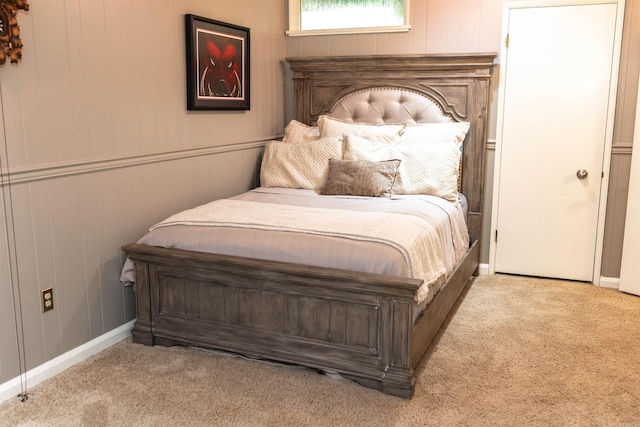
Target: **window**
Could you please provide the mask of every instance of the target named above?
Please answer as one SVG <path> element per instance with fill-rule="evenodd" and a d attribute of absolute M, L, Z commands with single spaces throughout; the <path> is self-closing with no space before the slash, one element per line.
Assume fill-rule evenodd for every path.
<path fill-rule="evenodd" d="M 410 30 L 409 19 L 409 0 L 289 0 L 289 29 L 286 33 L 291 36 L 333 34 L 368 33 L 379 32 L 401 32 Z"/>

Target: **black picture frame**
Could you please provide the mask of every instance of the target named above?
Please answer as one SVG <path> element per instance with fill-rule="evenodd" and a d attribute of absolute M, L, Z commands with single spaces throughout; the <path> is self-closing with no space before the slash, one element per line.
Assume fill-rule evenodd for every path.
<path fill-rule="evenodd" d="M 190 14 L 185 14 L 186 42 L 186 64 L 187 110 L 250 110 L 250 29 L 244 27 L 214 20 Z"/>

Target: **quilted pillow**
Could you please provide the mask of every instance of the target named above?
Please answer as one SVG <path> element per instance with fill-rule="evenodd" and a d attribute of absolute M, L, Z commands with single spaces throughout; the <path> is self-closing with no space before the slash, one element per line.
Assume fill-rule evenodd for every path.
<path fill-rule="evenodd" d="M 470 122 L 448 122 L 444 123 L 431 123 L 407 125 L 402 134 L 399 143 L 441 143 L 445 142 L 462 143 L 470 127 Z"/>
<path fill-rule="evenodd" d="M 261 185 L 265 187 L 277 187 L 310 189 L 319 190 L 325 182 L 329 158 L 342 158 L 342 140 L 338 137 L 329 137 L 312 141 L 300 142 L 296 144 L 273 141 L 266 144 L 261 166 L 260 177 Z"/>
<path fill-rule="evenodd" d="M 461 143 L 444 142 L 428 144 L 402 144 L 392 145 L 374 142 L 352 135 L 346 134 L 344 142 L 343 160 L 356 160 L 379 161 L 391 159 L 401 159 L 399 174 L 394 190 L 395 194 L 427 194 L 441 197 L 452 202 L 458 202 L 458 179 L 461 154 Z"/>
<path fill-rule="evenodd" d="M 406 127 L 403 124 L 391 125 L 380 124 L 382 125 L 359 123 L 347 123 L 329 116 L 321 115 L 318 119 L 318 128 L 322 137 L 331 136 L 342 136 L 348 134 L 359 136 L 375 142 L 396 143 L 400 137 L 401 132 Z"/>
<path fill-rule="evenodd" d="M 284 130 L 283 142 L 292 142 L 294 143 L 299 142 L 310 141 L 314 140 L 319 139 L 320 135 L 318 127 L 310 126 L 296 120 L 291 120 Z"/>
<path fill-rule="evenodd" d="M 361 161 L 351 161 L 336 159 L 330 159 L 328 170 L 327 179 L 324 185 L 320 190 L 320 194 L 327 195 L 346 195 L 379 197 L 391 194 L 395 183 L 401 161 L 397 159 L 377 162 Z"/>

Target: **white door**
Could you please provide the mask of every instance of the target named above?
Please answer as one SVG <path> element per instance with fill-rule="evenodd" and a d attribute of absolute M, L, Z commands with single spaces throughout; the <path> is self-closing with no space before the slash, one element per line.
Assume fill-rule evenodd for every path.
<path fill-rule="evenodd" d="M 627 209 L 625 227 L 619 290 L 621 291 L 640 295 L 640 97 L 638 97 L 638 102 L 636 112 L 633 148 L 632 156 Z"/>
<path fill-rule="evenodd" d="M 503 49 L 496 149 L 496 169 L 492 225 L 494 270 L 498 272 L 589 281 L 593 281 L 600 208 L 606 147 L 611 131 L 607 126 L 614 106 L 610 91 L 616 81 L 617 63 L 615 44 L 620 42 L 616 32 L 619 5 L 615 3 L 538 7 L 542 2 L 515 2 L 515 8 L 505 7 L 505 25 L 508 30 L 508 48 Z"/>

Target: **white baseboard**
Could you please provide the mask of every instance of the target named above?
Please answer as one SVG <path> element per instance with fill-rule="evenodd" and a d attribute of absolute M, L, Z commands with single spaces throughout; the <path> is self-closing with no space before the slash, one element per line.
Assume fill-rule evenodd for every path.
<path fill-rule="evenodd" d="M 480 263 L 478 266 L 478 271 L 479 275 L 488 275 L 489 273 L 489 264 L 484 263 Z"/>
<path fill-rule="evenodd" d="M 4 383 L 0 384 L 0 403 L 12 398 L 16 397 L 22 392 L 21 385 L 26 378 L 27 388 L 32 388 L 41 382 L 54 376 L 74 365 L 90 357 L 127 338 L 131 335 L 131 330 L 135 321 L 133 320 L 94 339 L 59 356 L 28 371 L 24 374 Z"/>
<path fill-rule="evenodd" d="M 620 280 L 619 278 L 603 277 L 601 275 L 600 280 L 598 286 L 602 287 L 607 288 L 619 289 Z"/>
<path fill-rule="evenodd" d="M 619 278 L 605 277 L 601 276 L 599 282 L 597 286 L 605 288 L 619 289 L 619 284 L 620 280 Z M 489 274 L 489 264 L 479 263 L 478 269 L 479 275 L 485 275 Z"/>

